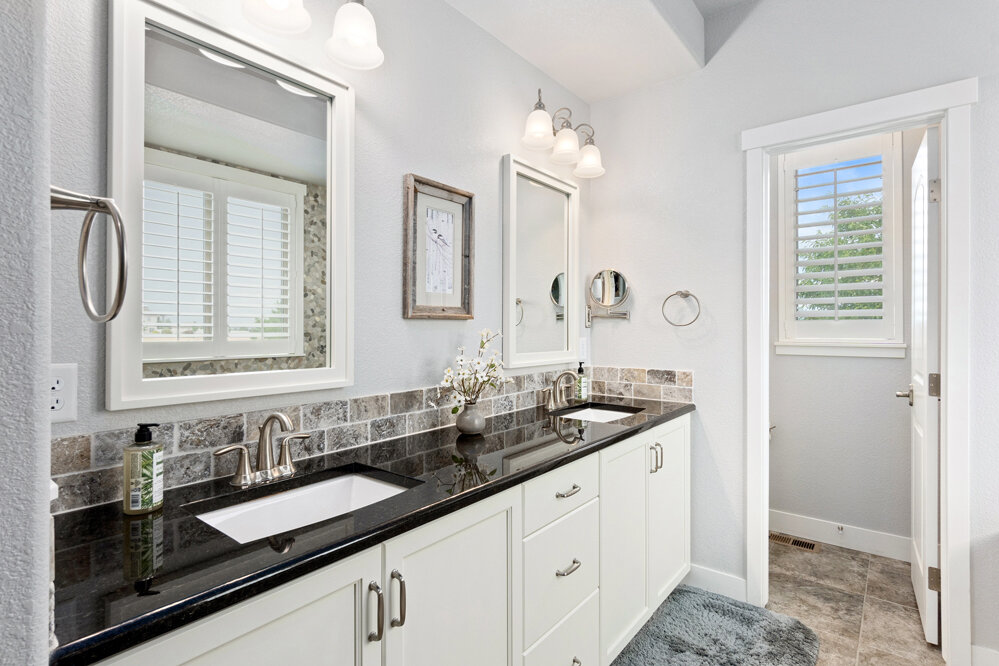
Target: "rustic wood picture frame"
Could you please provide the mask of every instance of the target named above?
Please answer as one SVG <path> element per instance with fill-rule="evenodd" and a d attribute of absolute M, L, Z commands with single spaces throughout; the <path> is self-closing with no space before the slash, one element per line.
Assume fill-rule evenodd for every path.
<path fill-rule="evenodd" d="M 403 290 L 403 317 L 409 319 L 453 319 L 464 320 L 473 318 L 474 232 L 473 194 L 411 173 L 404 178 L 404 199 Z M 454 230 L 453 238 L 460 238 L 462 242 L 460 260 L 452 266 L 454 288 L 460 291 L 460 305 L 437 305 L 418 302 L 426 284 L 426 266 L 421 264 L 417 255 L 421 235 L 426 233 L 426 219 L 419 219 L 420 209 L 416 201 L 419 195 L 461 206 L 461 230 Z"/>

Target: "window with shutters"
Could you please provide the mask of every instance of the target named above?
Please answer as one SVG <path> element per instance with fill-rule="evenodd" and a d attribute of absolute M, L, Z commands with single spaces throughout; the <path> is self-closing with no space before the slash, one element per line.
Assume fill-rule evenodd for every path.
<path fill-rule="evenodd" d="M 143 188 L 142 321 L 143 361 L 193 360 L 303 355 L 302 320 L 302 234 L 305 185 L 167 152 L 148 149 Z"/>
<path fill-rule="evenodd" d="M 778 156 L 779 235 L 779 325 L 777 354 L 801 354 L 904 357 L 902 285 L 902 208 L 901 133 L 890 133 L 836 142 Z"/>

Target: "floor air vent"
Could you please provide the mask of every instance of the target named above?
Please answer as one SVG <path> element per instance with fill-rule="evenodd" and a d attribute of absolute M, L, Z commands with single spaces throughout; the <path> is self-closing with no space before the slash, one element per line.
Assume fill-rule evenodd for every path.
<path fill-rule="evenodd" d="M 816 543 L 811 541 L 776 532 L 770 532 L 769 536 L 769 540 L 778 543 L 809 551 L 817 551 L 818 547 Z"/>

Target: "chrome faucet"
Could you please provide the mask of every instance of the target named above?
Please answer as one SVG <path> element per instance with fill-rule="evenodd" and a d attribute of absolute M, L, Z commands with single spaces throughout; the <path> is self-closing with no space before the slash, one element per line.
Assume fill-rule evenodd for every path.
<path fill-rule="evenodd" d="M 571 370 L 566 370 L 557 376 L 553 383 L 551 395 L 553 405 L 555 409 L 562 409 L 569 406 L 569 399 L 572 395 L 567 396 L 564 389 L 568 388 L 571 392 L 577 378 L 577 373 Z M 572 381 L 569 387 L 562 387 L 562 380 L 567 377 Z"/>
<path fill-rule="evenodd" d="M 292 430 L 294 426 L 289 418 L 282 413 L 276 412 L 269 415 L 259 429 L 257 467 L 257 471 L 251 471 L 247 446 L 243 444 L 229 445 L 213 452 L 216 457 L 232 452 L 240 453 L 236 471 L 230 481 L 230 485 L 245 488 L 295 474 L 296 470 L 291 457 L 290 445 L 294 440 L 310 438 L 310 433 L 298 433 L 286 436 L 281 442 L 280 459 L 276 465 L 274 459 L 272 437 L 272 429 L 275 422 L 279 425 L 280 430 Z"/>
<path fill-rule="evenodd" d="M 272 480 L 278 476 L 273 454 L 272 429 L 275 422 L 279 424 L 281 430 L 293 430 L 294 427 L 289 417 L 278 411 L 269 415 L 259 429 L 257 465 L 257 479 L 262 482 Z"/>

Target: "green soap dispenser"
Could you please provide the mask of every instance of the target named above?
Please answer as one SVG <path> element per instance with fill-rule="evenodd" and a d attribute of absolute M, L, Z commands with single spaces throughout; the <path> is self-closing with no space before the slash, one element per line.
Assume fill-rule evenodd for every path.
<path fill-rule="evenodd" d="M 125 447 L 123 477 L 124 484 L 123 499 L 123 512 L 130 515 L 150 513 L 162 507 L 163 503 L 163 484 L 164 480 L 163 463 L 164 447 L 162 443 L 153 441 L 151 428 L 160 424 L 140 423 L 134 439 L 134 444 Z"/>
<path fill-rule="evenodd" d="M 583 362 L 579 362 L 579 367 L 577 371 L 576 390 L 576 399 L 585 401 L 589 399 L 589 380 L 585 375 L 583 367 Z"/>

